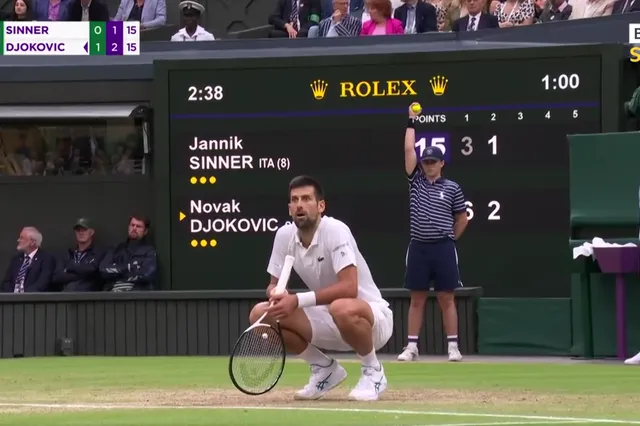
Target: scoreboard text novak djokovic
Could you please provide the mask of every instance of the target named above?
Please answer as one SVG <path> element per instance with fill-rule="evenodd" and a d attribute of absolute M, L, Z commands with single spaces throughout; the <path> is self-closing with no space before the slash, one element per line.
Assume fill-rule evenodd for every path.
<path fill-rule="evenodd" d="M 37 22 L 2 22 L 2 31 L 0 35 L 0 55 L 62 56 L 85 55 L 106 56 L 140 55 L 140 23 L 136 21 L 84 22 Z"/>

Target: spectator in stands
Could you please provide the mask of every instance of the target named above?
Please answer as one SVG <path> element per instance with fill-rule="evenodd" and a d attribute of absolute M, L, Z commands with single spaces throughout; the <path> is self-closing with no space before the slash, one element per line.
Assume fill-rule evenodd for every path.
<path fill-rule="evenodd" d="M 551 0 L 550 4 L 542 11 L 539 17 L 538 22 L 544 23 L 547 22 L 554 22 L 559 21 L 568 20 L 571 15 L 573 10 L 572 6 L 568 4 L 566 0 Z"/>
<path fill-rule="evenodd" d="M 392 18 L 392 5 L 390 0 L 369 0 L 369 13 L 372 19 L 363 23 L 361 34 L 366 36 L 387 35 L 395 35 L 404 34 L 404 30 L 402 26 L 402 22 L 397 19 Z"/>
<path fill-rule="evenodd" d="M 95 248 L 93 238 L 95 234 L 95 230 L 90 221 L 86 218 L 79 218 L 74 227 L 76 242 L 75 248 L 67 250 L 58 262 L 53 278 L 53 285 L 56 290 L 68 292 L 100 291 L 103 287 L 103 283 L 100 275 L 99 266 L 103 256 L 102 252 Z"/>
<path fill-rule="evenodd" d="M 361 20 L 349 14 L 348 8 L 349 4 L 349 0 L 333 0 L 333 6 L 334 10 L 331 16 L 322 20 L 319 25 L 311 27 L 309 31 L 309 37 L 354 37 L 359 35 L 362 27 Z"/>
<path fill-rule="evenodd" d="M 118 21 L 139 21 L 141 29 L 147 29 L 160 27 L 166 24 L 166 4 L 165 0 L 121 0 L 117 13 L 113 20 Z"/>
<path fill-rule="evenodd" d="M 405 34 L 411 34 L 431 32 L 438 32 L 437 15 L 436 8 L 429 3 L 419 0 L 403 0 L 404 4 L 394 11 L 394 18 L 401 21 Z"/>
<path fill-rule="evenodd" d="M 319 24 L 321 12 L 320 0 L 278 0 L 274 12 L 270 15 L 268 23 L 275 28 L 269 33 L 269 38 L 300 38 L 307 37 L 309 32 L 310 28 Z"/>
<path fill-rule="evenodd" d="M 466 0 L 465 3 L 468 14 L 454 21 L 452 27 L 452 31 L 456 32 L 465 31 L 474 31 L 493 28 L 499 28 L 498 16 L 484 12 L 486 0 Z"/>
<path fill-rule="evenodd" d="M 640 11 L 640 1 L 634 0 L 617 0 L 614 4 L 612 10 L 612 14 L 618 14 L 625 13 L 636 12 Z"/>
<path fill-rule="evenodd" d="M 1 291 L 9 293 L 42 292 L 49 291 L 53 274 L 55 267 L 55 259 L 50 255 L 41 249 L 43 238 L 41 233 L 34 227 L 24 227 L 19 235 L 17 248 L 18 252 L 11 260 L 3 281 Z"/>
<path fill-rule="evenodd" d="M 325 19 L 331 17 L 334 11 L 334 4 L 333 0 L 322 0 L 321 5 L 321 19 Z M 350 0 L 346 3 L 348 3 L 348 12 L 352 15 L 357 12 L 362 10 L 364 6 L 364 0 Z"/>
<path fill-rule="evenodd" d="M 35 0 L 34 5 L 34 16 L 35 20 L 40 21 L 60 21 L 61 12 L 66 8 L 68 4 L 71 0 Z"/>
<path fill-rule="evenodd" d="M 588 18 L 607 16 L 611 15 L 612 13 L 615 0 L 571 0 L 571 4 L 573 9 L 569 20 Z"/>
<path fill-rule="evenodd" d="M 146 216 L 136 215 L 130 218 L 128 229 L 128 237 L 126 241 L 118 245 L 107 253 L 100 264 L 100 273 L 106 282 L 104 290 L 116 292 L 129 291 L 152 290 L 155 283 L 157 268 L 156 252 L 153 246 L 146 241 L 147 234 L 150 227 L 150 221 Z"/>
<path fill-rule="evenodd" d="M 107 5 L 100 0 L 70 0 L 65 9 L 63 15 L 58 19 L 61 21 L 101 21 L 105 22 L 110 20 L 110 17 Z"/>
<path fill-rule="evenodd" d="M 180 3 L 179 6 L 182 12 L 182 17 L 185 27 L 178 31 L 171 39 L 172 42 L 195 41 L 213 41 L 215 40 L 214 36 L 199 25 L 201 15 L 205 10 L 204 6 L 192 0 L 185 0 Z"/>
<path fill-rule="evenodd" d="M 535 8 L 533 0 L 506 0 L 506 1 L 497 5 L 494 13 L 498 18 L 500 28 L 529 25 L 533 24 L 535 13 Z"/>
<path fill-rule="evenodd" d="M 10 21 L 34 21 L 33 14 L 33 9 L 29 0 L 14 0 L 14 11 Z"/>
<path fill-rule="evenodd" d="M 437 25 L 438 31 L 451 31 L 453 22 L 461 17 L 466 16 L 467 12 L 465 7 L 463 12 L 461 0 L 430 0 L 429 3 L 436 9 Z"/>

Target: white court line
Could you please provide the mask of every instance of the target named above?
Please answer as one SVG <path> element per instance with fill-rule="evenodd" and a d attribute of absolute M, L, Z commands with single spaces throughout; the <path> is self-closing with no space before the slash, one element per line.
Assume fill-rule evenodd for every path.
<path fill-rule="evenodd" d="M 555 425 L 560 424 L 564 425 L 569 424 L 587 424 L 592 422 L 572 421 L 537 421 L 533 422 L 502 422 L 480 423 L 460 423 L 450 424 L 452 423 L 440 424 L 440 423 L 428 425 L 412 425 L 415 426 L 499 426 L 504 425 L 508 426 L 523 425 L 527 426 L 532 425 Z"/>
<path fill-rule="evenodd" d="M 0 407 L 12 407 L 66 409 L 91 409 L 95 410 L 104 409 L 126 409 L 133 410 L 152 409 L 159 410 L 163 409 L 202 410 L 251 410 L 274 411 L 301 411 L 324 412 L 337 412 L 383 414 L 392 414 L 426 416 L 474 417 L 483 418 L 550 421 L 556 423 L 600 423 L 634 425 L 640 425 L 640 420 L 625 420 L 571 417 L 544 416 L 530 415 L 451 412 L 383 409 L 343 408 L 313 407 L 290 407 L 282 406 L 278 407 L 258 406 L 215 406 L 195 405 L 191 406 L 181 405 L 159 405 L 113 404 L 64 404 L 42 403 L 0 403 Z"/>

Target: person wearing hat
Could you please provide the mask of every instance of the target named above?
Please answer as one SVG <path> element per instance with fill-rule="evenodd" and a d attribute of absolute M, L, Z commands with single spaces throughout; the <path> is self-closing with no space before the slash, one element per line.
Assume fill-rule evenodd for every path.
<path fill-rule="evenodd" d="M 76 246 L 67 250 L 61 257 L 58 262 L 53 278 L 54 287 L 60 291 L 71 292 L 102 291 L 103 283 L 98 269 L 104 253 L 94 246 L 94 240 L 95 230 L 93 225 L 88 218 L 81 218 L 76 221 L 74 226 Z"/>
<path fill-rule="evenodd" d="M 433 281 L 433 287 L 442 312 L 443 324 L 447 335 L 449 361 L 462 361 L 462 356 L 458 348 L 457 337 L 457 314 L 454 297 L 454 290 L 462 285 L 459 274 L 456 242 L 465 230 L 468 220 L 464 195 L 459 185 L 455 182 L 442 176 L 441 171 L 444 164 L 444 150 L 436 146 L 427 146 L 420 154 L 419 159 L 416 152 L 415 120 L 418 114 L 412 110 L 413 104 L 409 109 L 409 120 L 405 135 L 405 169 L 409 183 L 410 241 L 406 256 L 405 286 L 410 292 L 411 301 L 408 316 L 408 344 L 397 360 L 402 361 L 415 361 L 418 357 L 418 338 L 422 326 L 426 300 Z"/>
<path fill-rule="evenodd" d="M 182 12 L 183 20 L 185 27 L 178 31 L 171 39 L 171 41 L 213 41 L 215 40 L 214 36 L 199 25 L 200 18 L 205 9 L 204 6 L 192 0 L 185 0 L 180 3 L 179 6 Z"/>

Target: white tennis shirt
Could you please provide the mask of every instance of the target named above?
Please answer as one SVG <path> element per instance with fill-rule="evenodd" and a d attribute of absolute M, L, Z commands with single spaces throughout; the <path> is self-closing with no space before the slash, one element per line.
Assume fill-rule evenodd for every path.
<path fill-rule="evenodd" d="M 268 265 L 267 272 L 276 278 L 280 276 L 285 257 L 291 254 L 295 259 L 293 268 L 310 290 L 315 291 L 329 286 L 337 282 L 337 273 L 348 266 L 355 265 L 357 269 L 358 285 L 358 298 L 368 302 L 389 304 L 382 298 L 380 291 L 376 285 L 366 261 L 360 252 L 356 242 L 348 226 L 341 221 L 331 217 L 323 216 L 314 235 L 312 242 L 308 248 L 304 248 L 298 236 L 297 228 L 294 223 L 285 225 L 276 231 L 271 257 Z"/>

